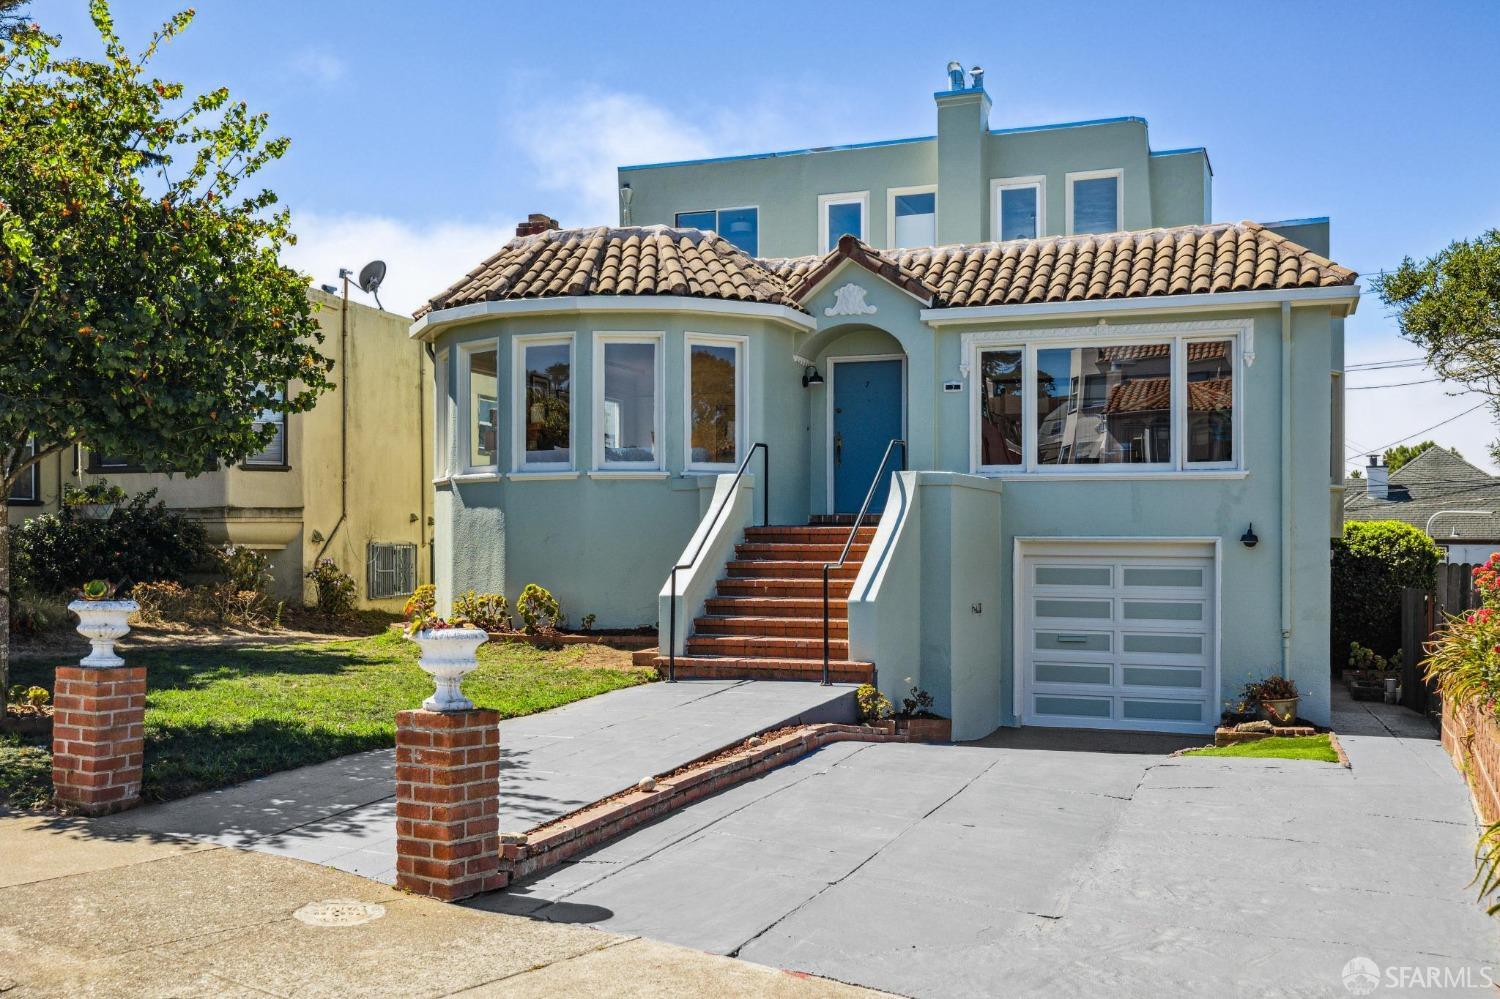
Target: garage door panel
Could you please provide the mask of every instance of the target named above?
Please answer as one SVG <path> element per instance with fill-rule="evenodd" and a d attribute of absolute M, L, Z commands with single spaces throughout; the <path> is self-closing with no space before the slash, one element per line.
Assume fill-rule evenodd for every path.
<path fill-rule="evenodd" d="M 1177 556 L 1189 546 L 1163 543 L 1164 558 L 1139 554 L 1113 557 L 1092 552 L 1088 543 L 1078 543 L 1079 555 L 1028 556 L 1022 575 L 1027 590 L 1016 603 L 1024 617 L 1021 670 L 1023 723 L 1200 732 L 1212 722 L 1217 702 L 1214 667 L 1216 618 L 1213 561 L 1201 554 Z"/>

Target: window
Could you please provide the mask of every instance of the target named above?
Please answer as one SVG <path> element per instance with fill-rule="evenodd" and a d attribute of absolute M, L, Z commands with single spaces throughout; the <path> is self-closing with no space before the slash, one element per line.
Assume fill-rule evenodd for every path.
<path fill-rule="evenodd" d="M 262 450 L 246 457 L 242 464 L 248 468 L 260 468 L 283 469 L 288 468 L 287 435 L 286 413 L 268 408 L 262 410 L 255 424 L 256 431 L 269 427 L 274 428 L 274 437 Z M 284 398 L 282 390 L 278 390 L 272 394 L 275 401 L 280 402 Z"/>
<path fill-rule="evenodd" d="M 1186 347 L 1187 463 L 1230 464 L 1234 462 L 1234 398 L 1233 341 L 1225 340 L 1189 341 Z"/>
<path fill-rule="evenodd" d="M 868 211 L 868 192 L 825 195 L 819 197 L 820 246 L 823 252 L 832 250 L 843 235 L 849 234 L 863 240 L 865 236 L 865 222 Z"/>
<path fill-rule="evenodd" d="M 498 462 L 498 348 L 493 340 L 463 348 L 464 466 L 470 470 L 493 470 Z"/>
<path fill-rule="evenodd" d="M 1171 462 L 1171 343 L 1154 343 L 1135 345 L 1038 349 L 1036 362 L 1037 410 L 1037 464 L 1042 465 L 1120 464 L 1162 464 Z"/>
<path fill-rule="evenodd" d="M 446 348 L 436 354 L 434 361 L 434 474 L 436 479 L 448 478 L 451 460 L 449 447 L 451 410 L 451 390 L 449 384 L 449 356 Z"/>
<path fill-rule="evenodd" d="M 595 466 L 604 469 L 656 469 L 661 467 L 661 452 L 660 337 L 654 336 L 600 334 L 595 337 L 594 369 L 596 445 L 594 455 Z"/>
<path fill-rule="evenodd" d="M 892 188 L 888 190 L 888 214 L 889 222 L 887 238 L 888 247 L 901 248 L 930 246 L 936 244 L 936 187 L 912 187 L 908 188 Z"/>
<path fill-rule="evenodd" d="M 735 466 L 739 459 L 741 430 L 744 418 L 742 403 L 743 375 L 741 361 L 742 341 L 719 338 L 690 338 L 688 342 L 687 390 L 688 467 L 692 469 L 716 469 Z"/>
<path fill-rule="evenodd" d="M 519 407 L 515 418 L 517 437 L 515 467 L 521 471 L 564 471 L 572 469 L 571 371 L 572 365 L 573 337 L 569 336 L 516 337 L 514 342 L 516 353 L 514 396 Z"/>
<path fill-rule="evenodd" d="M 678 228 L 692 228 L 715 232 L 752 257 L 758 256 L 758 207 L 741 207 L 728 209 L 681 212 L 676 214 L 675 223 Z"/>
<path fill-rule="evenodd" d="M 997 334 L 972 334 L 967 370 L 971 379 L 972 466 L 978 471 L 1010 472 L 1238 471 L 1244 462 L 1236 443 L 1243 418 L 1239 410 L 1240 344 L 1246 325 L 1237 319 L 1178 325 L 1183 333 L 1173 334 L 1174 324 L 1109 328 L 1102 337 L 1095 329 L 1033 331 L 1033 343 L 1005 341 Z M 1236 332 L 1205 333 L 1206 328 Z"/>
<path fill-rule="evenodd" d="M 38 464 L 32 464 L 13 485 L 7 501 L 16 504 L 37 504 L 41 503 L 39 486 L 40 470 Z M 27 441 L 24 453 L 29 457 L 35 454 L 35 438 Z"/>
<path fill-rule="evenodd" d="M 367 591 L 369 599 L 376 600 L 410 595 L 416 589 L 416 559 L 417 545 L 409 543 L 382 543 L 370 542 L 367 547 L 367 565 L 366 569 Z"/>
<path fill-rule="evenodd" d="M 1040 176 L 996 179 L 991 183 L 992 216 L 991 237 L 997 241 L 1036 238 L 1045 234 L 1045 178 Z"/>
<path fill-rule="evenodd" d="M 1076 234 L 1117 232 L 1124 229 L 1121 192 L 1122 170 L 1108 170 L 1067 174 L 1069 233 Z"/>

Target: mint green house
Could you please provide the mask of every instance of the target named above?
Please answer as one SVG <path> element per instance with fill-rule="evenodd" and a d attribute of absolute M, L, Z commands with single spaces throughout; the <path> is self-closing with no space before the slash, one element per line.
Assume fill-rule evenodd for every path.
<path fill-rule="evenodd" d="M 1328 260 L 1328 221 L 1212 223 L 1212 172 L 1205 149 L 1152 151 L 1142 118 L 992 130 L 983 80 L 955 69 L 952 88 L 936 94 L 936 135 L 855 146 L 620 168 L 620 225 L 566 231 L 535 215 L 509 244 L 423 308 L 412 331 L 433 348 L 437 383 L 436 577 L 440 607 L 470 587 L 515 597 L 528 581 L 550 587 L 574 622 L 593 613 L 599 627 L 660 626 L 659 667 L 678 675 L 873 681 L 893 699 L 921 686 L 963 740 L 1012 724 L 1206 732 L 1248 675 L 1287 674 L 1300 686 L 1304 718 L 1329 720 L 1329 538 L 1341 531 L 1343 321 L 1359 301 L 1354 273 Z"/>

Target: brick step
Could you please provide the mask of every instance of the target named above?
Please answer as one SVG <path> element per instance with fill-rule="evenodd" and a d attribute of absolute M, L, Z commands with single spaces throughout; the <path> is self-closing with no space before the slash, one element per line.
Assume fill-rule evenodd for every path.
<path fill-rule="evenodd" d="M 698 617 L 694 622 L 694 633 L 698 635 L 733 635 L 757 637 L 815 637 L 821 639 L 823 632 L 823 622 L 821 617 L 813 618 L 768 617 L 760 616 L 713 616 Z M 848 620 L 835 616 L 830 607 L 829 633 L 832 638 L 848 638 Z"/>
<path fill-rule="evenodd" d="M 853 525 L 856 514 L 815 514 L 810 518 L 809 526 L 818 527 L 838 526 L 846 529 Z M 867 514 L 860 527 L 867 527 L 879 525 L 880 514 Z"/>
<path fill-rule="evenodd" d="M 757 658 L 821 659 L 823 645 L 821 637 L 754 636 L 736 635 L 702 635 L 696 634 L 687 639 L 686 650 L 692 655 L 727 656 Z M 841 658 L 848 655 L 848 638 L 831 638 L 829 644 L 830 656 Z"/>
<path fill-rule="evenodd" d="M 843 544 L 848 535 L 848 527 L 832 526 L 772 526 L 746 528 L 746 539 L 753 542 L 780 543 L 834 543 Z M 872 526 L 863 526 L 858 532 L 857 539 L 867 543 L 875 538 L 876 528 Z"/>
<path fill-rule="evenodd" d="M 746 616 L 770 618 L 796 618 L 815 617 L 821 622 L 822 602 L 820 595 L 812 598 L 802 597 L 767 597 L 721 596 L 710 597 L 706 603 L 708 613 L 718 616 Z M 843 620 L 847 618 L 847 600 L 830 595 L 829 610 L 831 618 Z M 831 579 L 830 590 L 835 586 Z"/>
<path fill-rule="evenodd" d="M 813 577 L 791 578 L 783 576 L 753 576 L 722 578 L 717 583 L 717 597 L 798 598 L 816 598 L 821 600 L 822 590 L 821 573 Z M 829 598 L 847 598 L 853 587 L 853 577 L 834 573 L 829 576 Z"/>
<path fill-rule="evenodd" d="M 794 579 L 801 578 L 822 580 L 823 562 L 769 559 L 737 560 L 726 563 L 729 577 L 743 578 L 748 577 Z M 830 579 L 847 579 L 852 581 L 858 574 L 861 563 L 854 561 L 850 561 L 829 571 Z"/>
<path fill-rule="evenodd" d="M 813 561 L 823 563 L 836 561 L 843 550 L 843 543 L 773 543 L 752 542 L 736 544 L 736 557 L 749 560 L 774 560 Z M 870 544 L 857 542 L 850 549 L 848 561 L 862 560 L 869 549 Z"/>
<path fill-rule="evenodd" d="M 675 662 L 678 679 L 753 679 L 795 681 L 820 681 L 822 677 L 822 660 L 701 656 L 679 656 Z M 830 681 L 838 683 L 872 683 L 874 679 L 874 664 L 867 662 L 830 659 Z M 664 678 L 668 667 L 666 657 L 657 656 L 653 664 Z"/>

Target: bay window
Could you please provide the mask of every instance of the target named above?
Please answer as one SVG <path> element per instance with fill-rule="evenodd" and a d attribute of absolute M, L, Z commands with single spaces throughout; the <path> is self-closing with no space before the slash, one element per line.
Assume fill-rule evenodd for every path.
<path fill-rule="evenodd" d="M 998 334 L 969 334 L 966 338 L 971 389 L 972 463 L 975 471 L 1003 473 L 1059 473 L 1146 471 L 1237 471 L 1242 460 L 1236 442 L 1239 432 L 1239 335 L 1203 335 L 1203 324 L 1189 324 L 1187 332 L 1174 336 L 1169 326 L 1153 327 L 1154 335 L 1132 336 L 1129 326 L 1102 331 L 1033 331 L 1029 339 Z M 1231 319 L 1223 327 L 1249 328 Z"/>
<path fill-rule="evenodd" d="M 566 471 L 572 469 L 572 429 L 571 388 L 573 337 L 569 334 L 515 338 L 516 361 L 513 394 L 517 407 L 514 420 L 517 437 L 515 463 L 517 471 Z"/>
<path fill-rule="evenodd" d="M 689 337 L 687 342 L 688 360 L 687 368 L 686 419 L 688 441 L 687 466 L 690 470 L 716 470 L 733 469 L 739 461 L 744 417 L 743 400 L 743 340 L 736 338 Z"/>
<path fill-rule="evenodd" d="M 463 464 L 469 472 L 496 471 L 498 459 L 498 348 L 494 340 L 464 347 L 462 351 L 461 388 L 463 407 Z"/>
<path fill-rule="evenodd" d="M 659 335 L 623 334 L 596 334 L 594 343 L 594 463 L 596 468 L 608 470 L 654 470 L 662 467 L 662 441 L 661 340 Z"/>

